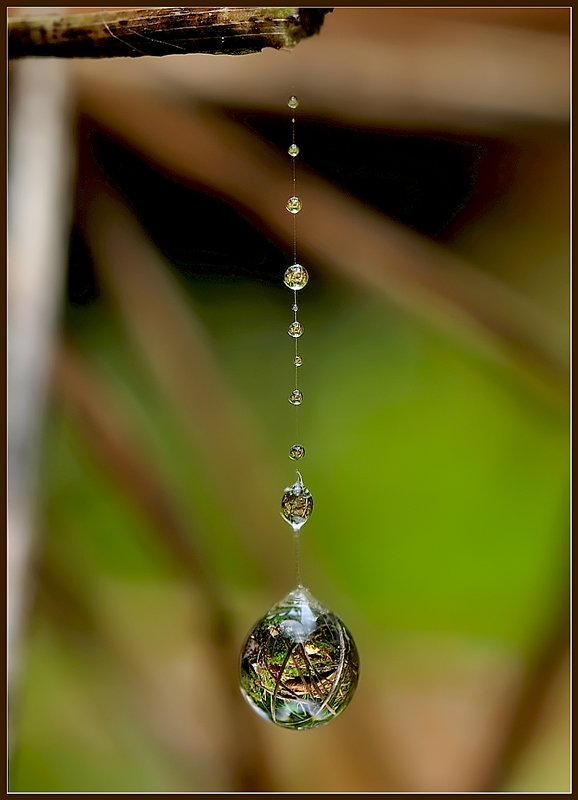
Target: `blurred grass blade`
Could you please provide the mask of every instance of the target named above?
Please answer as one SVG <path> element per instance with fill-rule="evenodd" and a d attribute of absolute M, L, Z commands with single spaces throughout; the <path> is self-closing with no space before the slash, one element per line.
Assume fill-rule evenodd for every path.
<path fill-rule="evenodd" d="M 83 358 L 68 345 L 60 344 L 54 363 L 54 386 L 60 397 L 73 412 L 94 455 L 110 476 L 114 478 L 152 522 L 160 537 L 164 547 L 169 549 L 176 563 L 182 567 L 188 578 L 201 585 L 207 598 L 207 607 L 215 614 L 220 607 L 219 590 L 210 583 L 210 571 L 198 547 L 191 521 L 185 518 L 154 465 L 154 461 L 141 445 L 137 434 L 113 393 L 111 386 L 105 384 Z"/>
<path fill-rule="evenodd" d="M 315 213 L 300 217 L 300 250 L 305 258 L 355 284 L 383 294 L 406 309 L 498 358 L 507 358 L 509 364 L 563 407 L 567 404 L 567 364 L 563 354 L 565 333 L 556 321 L 497 280 L 475 268 L 447 250 L 364 206 L 318 177 L 304 172 L 300 174 L 300 192 Z M 281 241 L 291 241 L 292 223 L 283 212 L 288 187 L 286 162 L 264 145 L 263 141 L 206 109 L 192 113 L 175 100 L 149 90 L 84 76 L 80 84 L 82 110 L 162 167 L 178 174 L 181 179 L 199 181 L 242 205 L 261 227 L 273 232 Z"/>
<path fill-rule="evenodd" d="M 561 603 L 558 618 L 543 643 L 541 648 L 529 666 L 521 686 L 515 707 L 506 727 L 505 745 L 500 749 L 486 779 L 485 790 L 491 792 L 504 790 L 508 780 L 525 756 L 547 713 L 553 687 L 565 681 L 570 639 L 570 597 L 565 594 Z"/>
<path fill-rule="evenodd" d="M 77 355 L 71 347 L 62 344 L 55 359 L 54 388 L 77 422 L 93 454 L 109 475 L 122 486 L 127 495 L 146 514 L 158 536 L 159 541 L 198 589 L 202 600 L 202 612 L 211 641 L 209 652 L 213 660 L 213 673 L 219 684 L 234 729 L 234 719 L 244 712 L 236 684 L 231 679 L 232 664 L 236 663 L 238 655 L 238 642 L 234 639 L 223 593 L 213 579 L 211 570 L 198 546 L 199 539 L 177 505 L 162 477 L 153 466 L 151 457 L 139 444 L 138 437 L 111 390 L 81 356 Z M 261 772 L 255 765 L 259 758 L 259 741 L 257 737 L 239 739 L 233 735 L 223 741 L 223 761 L 231 768 L 233 785 L 241 791 L 246 790 L 249 778 L 252 789 Z"/>
<path fill-rule="evenodd" d="M 522 125 L 563 124 L 569 119 L 569 86 L 570 64 L 569 35 L 499 25 L 498 14 L 491 24 L 476 24 L 466 12 L 460 21 L 443 14 L 443 10 L 401 10 L 366 9 L 362 17 L 356 9 L 339 8 L 326 22 L 328 35 L 319 36 L 314 47 L 300 47 L 291 62 L 291 80 L 307 107 L 317 116 L 356 126 L 394 127 L 492 134 L 519 130 Z M 100 80 L 129 81 L 136 86 L 155 86 L 164 92 L 178 86 L 197 98 L 232 108 L 251 108 L 265 112 L 278 112 L 286 80 L 287 62 L 277 52 L 265 51 L 257 58 L 215 60 L 209 56 L 198 56 L 191 68 L 183 68 L 181 59 L 148 60 L 138 66 L 127 62 L 98 65 Z M 74 65 L 81 74 L 97 74 L 89 63 Z M 566 9 L 567 32 L 570 18 Z"/>
<path fill-rule="evenodd" d="M 269 553 L 271 500 L 280 492 L 267 467 L 268 460 L 256 428 L 241 410 L 243 403 L 235 403 L 231 388 L 227 386 L 204 330 L 185 301 L 162 259 L 128 210 L 101 186 L 98 193 L 92 191 L 93 201 L 87 205 L 85 224 L 100 276 L 115 302 L 119 313 L 139 355 L 155 378 L 159 392 L 164 394 L 178 415 L 184 433 L 189 436 L 193 446 L 201 448 L 210 479 L 218 489 L 221 497 L 226 498 L 225 511 L 266 582 L 270 573 L 271 560 Z M 274 584 L 290 582 L 292 573 L 290 563 L 276 563 Z"/>
<path fill-rule="evenodd" d="M 59 63 L 42 64 L 31 62 L 19 65 L 15 72 L 12 106 L 12 142 L 10 182 L 8 291 L 8 506 L 8 643 L 10 672 L 13 677 L 18 667 L 19 634 L 27 602 L 27 576 L 35 535 L 35 500 L 39 439 L 43 420 L 47 379 L 63 284 L 69 224 L 73 152 L 69 70 Z"/>

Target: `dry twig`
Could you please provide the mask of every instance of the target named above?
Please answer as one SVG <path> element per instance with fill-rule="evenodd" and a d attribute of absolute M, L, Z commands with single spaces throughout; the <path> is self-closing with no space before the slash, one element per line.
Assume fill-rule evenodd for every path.
<path fill-rule="evenodd" d="M 154 8 L 129 8 L 118 10 L 105 8 L 82 13 L 64 13 L 62 8 L 51 14 L 19 16 L 9 20 L 9 54 L 12 59 L 27 56 L 85 57 L 94 58 L 156 56 L 195 53 L 239 55 L 258 52 L 267 47 L 278 49 L 294 47 L 301 40 L 318 32 L 328 9 L 304 8 L 220 8 L 158 7 Z"/>

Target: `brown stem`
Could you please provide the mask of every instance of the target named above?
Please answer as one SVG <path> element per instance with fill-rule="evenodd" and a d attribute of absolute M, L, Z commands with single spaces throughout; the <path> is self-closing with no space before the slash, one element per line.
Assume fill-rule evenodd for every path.
<path fill-rule="evenodd" d="M 315 175 L 302 171 L 300 177 L 301 194 L 315 211 L 314 224 L 304 215 L 300 230 L 301 256 L 323 269 L 338 274 L 356 285 L 382 294 L 446 330 L 495 357 L 508 360 L 509 365 L 557 407 L 564 409 L 567 402 L 567 365 L 560 348 L 562 334 L 556 321 L 499 281 L 444 248 L 362 205 Z M 129 87 L 84 76 L 79 83 L 81 109 L 137 150 L 185 180 L 199 181 L 255 214 L 255 223 L 285 242 L 290 240 L 292 221 L 278 211 L 286 201 L 287 169 L 285 162 L 249 133 L 209 109 L 199 109 L 193 114 L 175 101 L 134 85 Z"/>
<path fill-rule="evenodd" d="M 562 604 L 558 622 L 544 643 L 533 664 L 529 668 L 507 730 L 506 740 L 489 772 L 485 786 L 481 791 L 498 792 L 503 791 L 507 780 L 526 751 L 540 727 L 551 690 L 567 657 L 570 638 L 569 602 L 566 597 Z"/>
<path fill-rule="evenodd" d="M 58 396 L 78 423 L 83 435 L 97 460 L 138 506 L 162 535 L 163 544 L 183 569 L 185 575 L 201 587 L 214 618 L 220 621 L 214 626 L 221 631 L 227 626 L 227 616 L 219 599 L 219 590 L 210 579 L 211 572 L 196 544 L 197 538 L 191 530 L 190 522 L 183 517 L 161 477 L 152 466 L 149 456 L 140 445 L 114 394 L 82 356 L 69 345 L 61 343 L 55 355 L 53 366 L 54 388 Z"/>
<path fill-rule="evenodd" d="M 164 261 L 156 251 L 135 218 L 114 193 L 108 189 L 87 163 L 80 176 L 85 198 L 78 219 L 79 226 L 85 233 L 103 289 L 111 299 L 134 349 L 181 422 L 184 435 L 189 438 L 192 452 L 201 451 L 207 467 L 207 478 L 220 494 L 228 499 L 224 511 L 264 581 L 271 573 L 270 539 L 271 531 L 269 517 L 264 511 L 277 490 L 275 476 L 269 465 L 270 457 L 250 414 L 232 400 L 233 391 L 218 364 L 208 335 L 193 309 L 184 300 Z M 275 570 L 273 583 L 282 585 L 291 579 L 293 565 L 286 558 Z"/>
<path fill-rule="evenodd" d="M 221 683 L 221 690 L 233 727 L 250 726 L 252 736 L 232 737 L 225 744 L 224 761 L 231 764 L 231 775 L 234 786 L 240 791 L 262 787 L 261 782 L 269 780 L 262 766 L 259 733 L 253 730 L 253 719 L 242 714 L 239 693 L 232 679 L 234 673 L 232 667 L 237 658 L 237 644 L 234 639 L 230 618 L 220 591 L 187 520 L 174 500 L 162 477 L 153 466 L 147 452 L 140 446 L 127 418 L 122 414 L 114 394 L 85 360 L 68 345 L 61 344 L 54 362 L 54 387 L 59 397 L 77 421 L 93 454 L 103 467 L 123 489 L 127 496 L 141 508 L 153 525 L 164 548 L 183 569 L 185 574 L 199 589 L 204 615 L 207 620 L 215 674 Z"/>
<path fill-rule="evenodd" d="M 305 8 L 222 8 L 158 7 L 157 8 L 93 9 L 86 13 L 63 13 L 63 9 L 56 9 L 53 13 L 13 17 L 8 23 L 10 59 L 31 56 L 50 56 L 72 58 L 99 58 L 153 56 L 199 53 L 238 55 L 258 52 L 267 47 L 278 49 L 295 47 L 302 39 L 319 32 L 328 9 Z"/>

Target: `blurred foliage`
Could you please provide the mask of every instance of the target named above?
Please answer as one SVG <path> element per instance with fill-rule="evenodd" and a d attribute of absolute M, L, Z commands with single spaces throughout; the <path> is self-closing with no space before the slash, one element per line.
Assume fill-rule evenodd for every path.
<path fill-rule="evenodd" d="M 39 503 L 42 540 L 37 557 L 11 771 L 12 791 L 90 792 L 265 791 L 564 791 L 568 790 L 566 681 L 563 662 L 567 648 L 569 455 L 567 409 L 523 379 L 512 363 L 397 306 L 389 298 L 310 265 L 312 280 L 302 299 L 304 405 L 300 411 L 300 435 L 308 450 L 304 473 L 315 498 L 315 512 L 302 537 L 303 577 L 316 596 L 342 617 L 356 638 L 361 660 L 360 686 L 351 707 L 326 731 L 292 734 L 250 719 L 251 711 L 224 691 L 220 679 L 236 691 L 237 665 L 232 654 L 217 676 L 212 628 L 200 587 L 126 483 L 96 456 L 83 416 L 73 412 L 57 387 L 45 422 Z M 291 588 L 292 542 L 277 510 L 294 467 L 284 456 L 294 436 L 294 409 L 285 401 L 290 387 L 287 292 L 273 278 L 282 269 L 274 235 L 243 241 L 238 261 L 227 260 L 236 245 L 225 228 L 206 264 L 215 266 L 216 278 L 194 272 L 194 243 L 164 262 L 165 273 L 191 318 L 200 324 L 207 352 L 249 440 L 264 460 L 252 465 L 279 489 L 279 497 L 256 495 L 271 538 L 248 540 L 235 518 L 241 512 L 217 482 L 202 441 L 195 440 L 119 311 L 119 304 L 86 253 L 71 258 L 68 301 L 63 313 L 63 336 L 115 400 L 106 414 L 146 456 L 144 467 L 182 513 L 205 560 L 203 569 L 222 599 L 233 631 L 226 647 L 239 646 L 250 625 Z M 567 235 L 563 202 L 532 236 L 555 245 L 528 253 L 527 270 L 508 271 L 509 255 L 524 249 L 525 223 L 506 231 L 491 223 L 517 179 L 515 168 L 493 196 L 480 188 L 494 159 L 481 164 L 462 198 L 466 214 L 454 198 L 445 215 L 451 230 L 429 219 L 445 246 L 466 252 L 481 266 L 498 253 L 504 264 L 497 277 L 539 303 L 546 280 L 544 307 L 564 317 Z M 142 186 L 134 183 L 133 154 L 120 149 L 110 162 L 125 195 L 137 205 Z M 187 186 L 198 227 L 214 225 L 215 191 Z M 528 679 L 542 688 L 526 731 L 516 733 L 515 721 Z M 241 783 L 233 754 L 250 738 L 252 776 Z M 155 248 L 165 251 L 150 208 L 141 220 Z M 505 763 L 509 735 L 522 737 L 524 747 Z M 244 464 L 238 463 L 238 490 L 254 491 Z M 266 254 L 252 275 L 244 272 L 259 244 Z M 183 214 L 178 185 L 166 217 Z M 180 363 L 198 378 L 198 393 L 207 391 L 195 364 Z M 446 201 L 467 172 L 460 165 Z M 226 211 L 239 216 L 239 237 L 246 221 L 233 203 Z M 263 115 L 263 128 L 275 129 L 275 117 Z M 551 148 L 565 137 L 555 126 Z M 513 150 L 505 135 L 505 164 Z M 546 211 L 536 186 L 536 207 Z"/>

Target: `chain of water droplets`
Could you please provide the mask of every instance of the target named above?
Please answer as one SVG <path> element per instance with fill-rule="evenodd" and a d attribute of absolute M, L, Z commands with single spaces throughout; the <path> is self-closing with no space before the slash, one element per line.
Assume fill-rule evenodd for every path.
<path fill-rule="evenodd" d="M 294 339 L 293 363 L 294 367 L 294 387 L 289 396 L 289 402 L 296 407 L 296 440 L 298 440 L 298 408 L 303 400 L 303 395 L 299 387 L 299 369 L 302 365 L 303 361 L 299 351 L 299 341 L 305 330 L 299 318 L 298 293 L 307 285 L 309 277 L 306 268 L 297 262 L 297 240 L 296 217 L 301 210 L 302 203 L 296 192 L 296 161 L 299 151 L 295 138 L 295 115 L 299 102 L 295 96 L 290 96 L 287 106 L 292 110 L 291 125 L 291 143 L 287 151 L 292 160 L 292 196 L 287 200 L 286 209 L 293 217 L 293 263 L 284 271 L 284 285 L 293 292 L 293 319 L 288 329 L 288 335 Z M 297 480 L 293 485 L 286 488 L 283 496 L 281 513 L 286 522 L 292 527 L 295 538 L 297 577 L 299 582 L 300 575 L 299 554 L 299 531 L 311 514 L 313 507 L 313 499 L 308 489 L 304 486 L 301 474 L 297 470 Z M 297 462 L 305 457 L 305 447 L 297 441 L 289 448 L 289 457 Z"/>
<path fill-rule="evenodd" d="M 356 689 L 359 670 L 359 660 L 354 640 L 340 618 L 319 603 L 300 582 L 299 546 L 301 529 L 313 511 L 313 498 L 303 483 L 301 474 L 297 470 L 297 481 L 285 489 L 281 504 L 281 516 L 292 527 L 295 546 L 297 586 L 256 623 L 243 644 L 240 662 L 240 682 L 243 695 L 252 708 L 261 716 L 280 726 L 301 730 L 317 727 L 331 721 L 346 708 Z M 295 341 L 294 357 L 295 383 L 288 401 L 298 408 L 303 399 L 298 382 L 298 375 L 302 362 L 297 345 L 304 329 L 298 317 L 297 295 L 308 283 L 308 271 L 297 262 L 297 242 L 295 218 L 301 209 L 301 202 L 296 192 L 296 158 L 300 150 L 295 141 L 295 111 L 298 106 L 298 99 L 292 95 L 287 103 L 291 110 L 292 142 L 287 151 L 292 158 L 292 176 L 293 192 L 285 207 L 293 216 L 293 260 L 284 273 L 284 284 L 293 294 L 293 319 L 287 332 Z M 293 444 L 289 450 L 289 458 L 299 462 L 306 454 L 302 444 Z"/>

